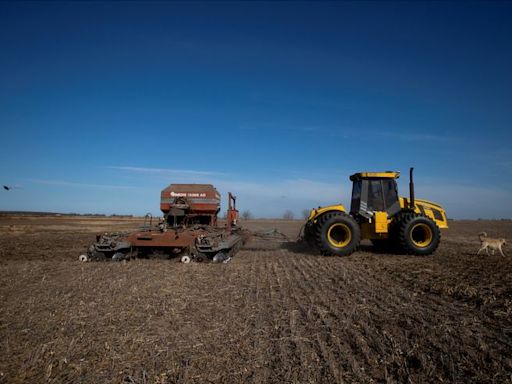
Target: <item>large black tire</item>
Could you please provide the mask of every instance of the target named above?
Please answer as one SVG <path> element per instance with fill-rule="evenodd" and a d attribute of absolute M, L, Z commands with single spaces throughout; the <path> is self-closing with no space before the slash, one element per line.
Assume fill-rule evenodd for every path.
<path fill-rule="evenodd" d="M 425 216 L 410 212 L 401 215 L 397 218 L 395 230 L 397 230 L 395 234 L 401 251 L 407 254 L 416 255 L 429 255 L 436 251 L 440 243 L 441 235 L 439 228 L 433 220 Z"/>
<path fill-rule="evenodd" d="M 203 262 L 210 261 L 210 260 L 206 254 L 198 252 L 193 259 L 194 259 L 195 262 Z"/>
<path fill-rule="evenodd" d="M 322 254 L 328 256 L 336 255 L 337 256 L 346 256 L 351 254 L 359 248 L 360 240 L 360 229 L 358 223 L 349 215 L 339 212 L 327 213 L 320 217 L 316 225 L 316 244 Z"/>
<path fill-rule="evenodd" d="M 303 239 L 309 246 L 314 247 L 315 243 L 315 235 L 314 231 L 315 225 L 309 222 L 305 224 L 304 229 L 303 235 Z"/>

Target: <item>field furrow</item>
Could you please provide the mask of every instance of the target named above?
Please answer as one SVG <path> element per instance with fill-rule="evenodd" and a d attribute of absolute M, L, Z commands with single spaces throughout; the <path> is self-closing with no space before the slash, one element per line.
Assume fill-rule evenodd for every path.
<path fill-rule="evenodd" d="M 474 235 L 482 229 L 512 235 L 512 225 L 500 222 L 453 223 L 436 254 L 428 257 L 413 257 L 373 253 L 371 246 L 363 245 L 361 251 L 344 258 L 317 256 L 301 244 L 258 240 L 248 245 L 228 264 L 194 263 L 185 266 L 174 260 L 135 260 L 125 263 L 78 263 L 75 258 L 91 239 L 94 229 L 106 230 L 130 225 L 130 221 L 116 223 L 95 219 L 88 227 L 87 220 L 60 219 L 52 223 L 49 218 L 25 220 L 0 221 L 0 383 L 50 382 L 115 383 L 315 383 L 476 382 L 503 383 L 512 381 L 512 262 L 501 256 L 476 256 L 473 251 L 478 245 Z M 301 227 L 299 222 L 254 222 L 254 230 L 277 228 L 291 237 Z"/>

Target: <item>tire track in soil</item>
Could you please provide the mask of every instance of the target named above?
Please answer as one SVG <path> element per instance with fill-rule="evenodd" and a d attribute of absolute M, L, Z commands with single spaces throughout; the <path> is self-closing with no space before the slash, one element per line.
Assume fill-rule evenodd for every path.
<path fill-rule="evenodd" d="M 296 324 L 305 324 L 303 334 L 311 336 L 307 340 L 311 340 L 314 336 L 315 342 L 310 344 L 315 348 L 311 355 L 317 358 L 313 359 L 320 363 L 319 370 L 320 375 L 319 380 L 324 381 L 331 382 L 335 380 L 339 382 L 340 372 L 333 362 L 334 361 L 327 347 L 318 334 L 318 329 L 316 326 L 319 317 L 315 317 L 315 312 L 312 311 L 310 294 L 304 287 L 299 278 L 298 281 L 291 276 L 289 268 L 290 261 L 286 259 L 290 256 L 283 251 L 285 259 L 279 257 L 278 262 L 288 286 L 290 288 L 286 295 L 293 303 L 292 307 L 296 307 L 300 316 L 296 320 Z M 294 256 L 290 264 L 294 264 L 299 256 Z M 322 370 L 324 363 L 327 365 L 328 370 Z M 306 345 L 302 344 L 299 348 L 306 349 Z M 304 301 L 309 300 L 309 305 Z M 286 260 L 285 264 L 283 260 Z"/>
<path fill-rule="evenodd" d="M 348 301 L 348 296 L 342 292 L 342 295 L 338 295 L 335 288 L 331 282 L 324 278 L 322 280 L 318 275 L 318 279 L 323 284 L 319 285 L 314 284 L 310 286 L 315 292 L 317 298 L 327 310 L 321 313 L 322 321 L 328 325 L 329 329 L 340 329 L 345 336 L 341 339 L 333 335 L 339 358 L 346 361 L 352 371 L 359 375 L 358 379 L 364 381 L 370 380 L 366 373 L 365 368 L 360 365 L 371 367 L 375 366 L 373 361 L 370 361 L 371 349 L 367 342 L 367 338 L 363 337 L 361 332 L 355 332 L 353 328 L 361 328 L 366 321 L 368 316 L 367 314 L 362 320 L 358 319 L 354 319 L 355 315 L 361 315 L 361 311 L 353 310 L 352 312 L 347 310 L 352 305 Z M 315 271 L 316 269 L 311 260 L 303 258 L 298 273 L 304 274 L 304 271 Z M 349 270 L 349 274 L 345 273 L 344 278 L 344 285 L 345 289 L 353 285 L 350 280 L 355 274 Z M 367 299 L 364 298 L 362 304 L 359 301 L 356 306 L 365 305 Z M 358 320 L 354 327 L 350 325 L 354 320 Z M 349 360 L 344 356 L 350 356 Z M 358 363 L 362 360 L 363 364 Z"/>
<path fill-rule="evenodd" d="M 317 273 L 315 277 L 310 273 L 316 270 L 311 261 L 301 257 L 294 266 L 294 272 L 297 280 L 303 282 L 303 289 L 311 293 L 310 299 L 318 313 L 318 317 L 327 331 L 324 336 L 324 340 L 319 339 L 320 346 L 324 349 L 330 347 L 330 361 L 343 361 L 344 371 L 353 373 L 346 379 L 368 382 L 370 378 L 367 373 L 369 370 L 374 378 L 379 376 L 383 373 L 371 368 L 378 365 L 374 357 L 372 360 L 372 352 L 367 340 L 375 337 L 376 331 L 364 325 L 369 322 L 369 307 L 367 303 L 367 297 L 371 297 L 372 289 L 375 289 L 372 280 L 367 277 L 363 278 L 364 274 L 360 270 L 354 269 L 352 265 L 342 265 L 349 270 L 344 273 L 344 288 L 341 296 L 336 295 L 332 284 L 323 285 L 326 279 Z M 341 341 L 333 332 L 340 328 L 344 336 Z M 356 302 L 348 302 L 348 296 L 347 291 L 355 290 L 356 286 L 358 291 L 349 296 Z M 351 307 L 353 308 L 352 312 L 341 310 Z M 332 274 L 333 269 L 328 272 Z M 366 331 L 367 335 L 361 333 Z M 342 380 L 341 376 L 337 379 Z"/>
<path fill-rule="evenodd" d="M 348 308 L 337 300 L 339 305 L 333 306 L 333 299 L 337 296 L 332 294 L 330 289 L 326 290 L 322 283 L 326 279 L 320 275 L 312 276 L 315 269 L 313 264 L 307 262 L 307 258 L 299 257 L 296 262 L 292 264 L 293 268 L 292 271 L 301 291 L 309 293 L 307 296 L 310 306 L 310 313 L 314 314 L 309 318 L 316 322 L 318 326 L 314 328 L 321 330 L 316 334 L 317 343 L 329 366 L 332 374 L 337 382 L 342 382 L 346 379 L 354 380 L 354 377 L 346 374 L 349 370 L 356 373 L 356 378 L 360 381 L 369 381 L 369 378 L 364 374 L 358 374 L 362 370 L 354 357 L 354 349 L 345 343 L 345 340 L 359 340 L 359 335 L 353 335 L 350 327 L 343 327 L 343 324 L 348 324 L 348 319 L 340 314 L 340 308 Z M 343 329 L 344 337 L 340 339 L 335 330 Z M 347 287 L 348 281 L 345 274 L 343 281 L 343 286 Z M 342 326 L 338 326 L 341 322 Z"/>
<path fill-rule="evenodd" d="M 272 266 L 272 278 L 277 282 L 278 292 L 274 298 L 274 313 L 281 314 L 280 318 L 276 319 L 276 323 L 280 325 L 279 339 L 275 340 L 279 343 L 280 360 L 275 363 L 288 368 L 284 378 L 286 382 L 304 382 L 304 378 L 309 378 L 310 382 L 315 376 L 317 369 L 311 369 L 311 362 L 320 360 L 316 354 L 308 359 L 305 344 L 306 341 L 311 342 L 306 335 L 298 330 L 300 322 L 298 316 L 299 310 L 293 305 L 294 301 L 290 300 L 291 294 L 291 281 L 285 277 L 285 280 L 281 279 L 281 275 L 286 273 L 278 259 L 274 259 Z M 283 249 L 279 253 L 284 254 Z"/>
<path fill-rule="evenodd" d="M 364 319 L 356 324 L 367 337 L 363 338 L 360 332 L 356 332 L 349 328 L 348 340 L 356 340 L 350 344 L 355 355 L 360 356 L 362 350 L 366 368 L 378 366 L 378 361 L 370 357 L 371 350 L 375 350 L 377 356 L 383 355 L 384 350 L 383 346 L 387 346 L 386 355 L 391 355 L 396 375 L 408 377 L 416 372 L 408 366 L 412 361 L 412 365 L 422 364 L 414 352 L 421 344 L 433 351 L 439 351 L 439 339 L 448 339 L 445 344 L 457 345 L 457 337 L 470 338 L 472 347 L 477 351 L 481 348 L 477 330 L 468 331 L 459 325 L 461 321 L 466 324 L 471 324 L 473 320 L 479 313 L 471 311 L 466 307 L 453 302 L 449 302 L 439 297 L 416 297 L 395 282 L 386 281 L 381 275 L 370 275 L 364 270 L 355 270 L 353 265 L 344 264 L 344 268 L 348 265 L 352 276 L 356 273 L 360 276 L 356 279 L 356 283 L 363 282 L 363 284 L 350 284 L 358 287 L 358 295 L 369 299 L 369 310 Z M 455 364 L 450 353 L 450 347 L 446 347 L 439 361 L 425 361 L 423 365 L 442 365 L 434 368 L 446 370 L 448 378 L 452 379 Z M 315 277 L 305 275 L 305 271 L 311 271 L 312 261 L 303 258 L 299 261 L 308 264 L 309 268 L 297 267 L 297 272 L 306 280 L 311 281 L 320 276 L 318 272 Z M 398 321 L 398 327 L 381 326 L 385 321 L 385 316 L 389 311 L 391 307 L 391 313 Z M 329 307 L 331 315 L 337 316 L 337 310 L 331 306 L 331 301 L 322 301 Z M 316 290 L 317 297 L 323 299 L 322 290 Z M 375 289 L 380 293 L 384 292 L 383 298 L 375 295 Z M 383 306 L 378 304 L 385 303 L 388 310 L 382 313 Z M 496 348 L 504 352 L 506 343 Z M 328 273 L 328 267 L 324 264 L 321 269 Z M 453 333 L 456 335 L 447 337 L 445 332 Z M 423 314 L 427 314 L 430 318 L 422 319 Z M 385 373 L 386 379 L 390 378 L 386 369 Z M 396 368 L 397 362 L 402 362 L 401 366 Z M 381 376 L 373 372 L 373 378 Z M 352 370 L 357 372 L 357 364 Z M 333 286 L 328 284 L 328 288 L 332 290 Z M 405 330 L 405 339 L 403 333 L 402 326 Z M 401 344 L 396 342 L 402 338 Z M 313 284 L 310 289 L 316 289 Z M 367 343 L 367 339 L 374 342 Z M 372 324 L 371 329 L 367 324 Z M 476 351 L 475 358 L 479 355 Z"/>
<path fill-rule="evenodd" d="M 268 311 L 268 304 L 270 300 L 270 296 L 268 288 L 269 283 L 267 270 L 266 272 L 267 264 L 258 262 L 258 258 L 264 258 L 264 255 L 259 252 L 254 255 L 250 255 L 250 272 L 248 278 L 249 287 L 254 287 L 249 295 L 246 295 L 245 308 L 249 309 L 250 319 L 244 326 L 250 335 L 249 356 L 252 361 L 251 372 L 248 379 L 255 383 L 259 383 L 268 382 L 270 375 L 270 370 L 268 366 L 269 358 L 269 351 L 272 347 L 269 335 L 269 327 L 267 315 Z M 266 282 L 263 281 L 262 277 L 266 277 Z M 241 278 L 246 277 L 242 274 Z"/>
<path fill-rule="evenodd" d="M 489 326 L 495 322 L 485 312 L 451 297 L 432 293 L 423 292 L 419 295 L 415 292 L 411 292 L 409 285 L 403 279 L 407 271 L 402 271 L 398 280 L 396 275 L 382 274 L 376 274 L 378 280 L 385 284 L 390 280 L 400 288 L 400 292 L 407 292 L 414 297 L 414 303 L 421 310 L 408 314 L 407 320 L 412 320 L 418 328 L 424 329 L 431 326 L 435 332 L 424 332 L 423 336 L 432 350 L 439 350 L 439 344 L 438 339 L 446 339 L 446 334 L 456 334 L 447 341 L 458 346 L 458 338 L 464 338 L 468 344 L 465 349 L 472 349 L 476 358 L 480 349 L 495 349 L 498 355 L 506 355 L 510 347 L 511 338 L 503 338 L 503 328 Z M 445 348 L 446 359 L 448 365 L 453 364 L 449 348 Z M 409 264 L 417 269 L 419 265 L 423 267 L 424 258 Z M 431 316 L 427 320 L 417 314 L 427 313 Z M 482 340 L 487 341 L 486 345 L 482 347 Z M 389 280 L 384 280 L 382 276 L 387 276 Z"/>
<path fill-rule="evenodd" d="M 279 277 L 276 267 L 276 258 L 272 257 L 267 260 L 267 269 L 269 296 L 269 307 L 268 316 L 270 320 L 270 334 L 272 343 L 270 360 L 273 373 L 272 381 L 278 383 L 290 382 L 291 373 L 290 369 L 295 366 L 291 361 L 289 339 L 291 334 L 287 326 L 286 317 L 289 309 L 286 303 L 286 293 L 288 288 Z M 277 249 L 276 253 L 279 254 L 281 251 Z"/>
<path fill-rule="evenodd" d="M 372 372 L 366 379 L 370 377 L 377 378 L 384 375 L 384 379 L 398 378 L 409 375 L 404 353 L 411 350 L 413 360 L 418 340 L 431 350 L 439 349 L 437 337 L 442 338 L 444 333 L 454 331 L 449 328 L 459 321 L 471 321 L 471 317 L 478 313 L 468 314 L 468 308 L 435 296 L 415 297 L 411 292 L 404 290 L 399 282 L 386 280 L 387 275 L 371 274 L 366 271 L 367 266 L 341 260 L 321 259 L 328 262 L 315 264 L 319 259 L 308 256 L 289 255 L 285 252 L 271 255 L 280 261 L 279 268 L 273 263 L 273 279 L 292 291 L 296 298 L 292 304 L 285 299 L 289 295 L 280 296 L 284 307 L 300 307 L 300 303 L 310 303 L 310 308 L 304 307 L 301 312 L 315 319 L 316 323 L 328 329 L 338 325 L 348 343 L 340 343 L 329 339 L 317 341 L 319 348 L 324 350 L 324 355 L 329 356 L 327 347 L 331 347 L 331 353 L 335 356 L 357 356 L 348 363 L 345 360 L 345 371 L 358 372 L 362 366 L 366 372 L 379 365 L 378 358 L 385 354 L 392 371 L 386 372 L 386 366 L 379 372 Z M 307 343 L 295 342 L 292 336 L 289 340 L 293 342 L 290 348 L 296 351 L 298 364 L 289 357 L 290 351 L 281 352 L 281 361 L 288 361 L 301 367 L 299 371 L 304 373 L 305 350 L 312 348 Z M 289 312 L 288 327 L 291 335 L 295 334 L 292 328 L 306 321 L 300 311 L 296 313 Z M 455 364 L 447 353 L 437 363 L 436 369 L 454 370 Z M 283 284 L 278 276 L 283 273 L 287 276 L 288 284 Z M 448 343 L 453 343 L 460 329 L 456 329 L 456 335 L 448 338 Z M 345 313 L 339 309 L 352 308 L 357 307 L 350 313 Z M 265 263 L 271 263 L 272 259 L 267 252 Z M 430 318 L 423 318 L 421 312 L 430 313 Z M 390 322 L 398 322 L 399 327 L 390 327 Z M 311 314 L 311 308 L 316 305 L 316 313 Z M 282 330 L 281 337 L 286 337 L 287 330 Z M 293 282 L 302 283 L 302 288 L 295 286 Z M 448 373 L 439 377 L 454 378 Z M 314 298 L 307 298 L 310 292 L 314 292 Z M 356 304 L 346 299 L 351 295 Z M 367 311 L 361 312 L 361 306 L 366 306 Z M 340 286 L 340 275 L 345 284 Z M 333 336 L 334 332 L 327 332 L 328 336 Z M 429 335 L 429 326 L 434 336 Z M 411 328 L 419 328 L 415 333 Z M 294 273 L 288 272 L 289 266 Z M 474 343 L 479 341 L 473 336 Z M 392 318 L 386 322 L 386 316 Z M 402 367 L 397 368 L 398 362 Z"/>

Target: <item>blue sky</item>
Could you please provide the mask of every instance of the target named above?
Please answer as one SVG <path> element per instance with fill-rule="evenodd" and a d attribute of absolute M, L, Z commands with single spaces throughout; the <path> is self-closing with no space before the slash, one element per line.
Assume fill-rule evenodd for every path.
<path fill-rule="evenodd" d="M 0 2 L 0 183 L 21 187 L 0 193 L 0 210 L 33 210 L 140 214 L 159 211 L 159 191 L 169 183 L 213 183 L 225 196 L 230 190 L 239 196 L 239 207 L 261 217 L 279 217 L 289 208 L 298 216 L 304 208 L 339 202 L 348 205 L 351 186 L 348 176 L 356 171 L 402 170 L 401 193 L 407 195 L 407 169 L 416 167 L 416 195 L 443 204 L 452 218 L 512 218 L 512 3 L 486 3 L 280 2 L 86 3 Z"/>

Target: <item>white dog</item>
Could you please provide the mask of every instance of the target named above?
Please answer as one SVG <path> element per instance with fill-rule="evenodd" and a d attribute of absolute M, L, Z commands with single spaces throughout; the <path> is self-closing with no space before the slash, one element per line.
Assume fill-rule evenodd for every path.
<path fill-rule="evenodd" d="M 490 249 L 493 255 L 496 250 L 500 252 L 502 256 L 506 256 L 505 255 L 502 250 L 502 246 L 506 244 L 506 240 L 502 238 L 498 239 L 488 237 L 486 232 L 482 232 L 479 234 L 479 238 L 481 242 L 481 247 L 477 253 L 477 255 L 484 250 L 485 250 L 488 256 L 489 252 L 489 248 Z"/>

